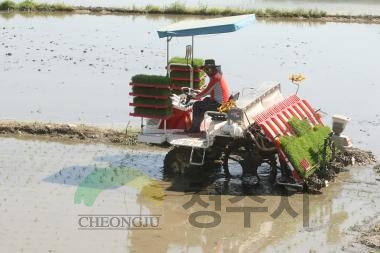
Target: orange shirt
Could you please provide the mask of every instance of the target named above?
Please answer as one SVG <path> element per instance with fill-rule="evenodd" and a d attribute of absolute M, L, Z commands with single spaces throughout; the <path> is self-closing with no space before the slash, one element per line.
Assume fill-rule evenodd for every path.
<path fill-rule="evenodd" d="M 217 73 L 212 77 L 211 76 L 210 81 L 206 88 L 199 93 L 195 98 L 195 99 L 199 99 L 209 94 L 211 98 L 220 104 L 221 104 L 228 101 L 230 95 L 229 94 L 229 90 L 228 85 L 226 81 L 221 73 Z"/>

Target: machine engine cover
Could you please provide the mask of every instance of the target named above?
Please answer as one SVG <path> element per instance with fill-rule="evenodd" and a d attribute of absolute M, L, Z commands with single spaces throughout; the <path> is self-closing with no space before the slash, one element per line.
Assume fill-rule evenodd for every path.
<path fill-rule="evenodd" d="M 243 122 L 244 117 L 244 113 L 242 109 L 236 108 L 232 108 L 228 111 L 227 116 L 228 114 L 228 119 L 233 122 L 239 123 L 239 124 Z"/>

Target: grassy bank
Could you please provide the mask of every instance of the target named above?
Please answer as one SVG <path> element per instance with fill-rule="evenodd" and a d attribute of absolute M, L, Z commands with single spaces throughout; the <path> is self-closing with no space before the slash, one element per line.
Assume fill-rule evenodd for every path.
<path fill-rule="evenodd" d="M 3 11 L 39 11 L 43 12 L 56 11 L 71 12 L 75 11 L 75 7 L 69 6 L 62 3 L 49 4 L 47 3 L 37 3 L 33 1 L 29 0 L 26 0 L 22 2 L 18 3 L 8 0 L 6 0 L 0 3 L 0 10 Z"/>
<path fill-rule="evenodd" d="M 177 2 L 165 7 L 162 7 L 154 5 L 148 5 L 144 7 L 114 8 L 110 7 L 94 7 L 70 6 L 59 3 L 55 4 L 39 3 L 30 0 L 26 0 L 20 3 L 16 3 L 10 0 L 6 0 L 0 3 L 0 11 L 31 11 L 46 12 L 55 11 L 70 12 L 79 11 L 100 12 L 123 13 L 150 14 L 175 14 L 194 15 L 227 16 L 245 14 L 255 14 L 259 17 L 292 17 L 315 18 L 325 17 L 327 12 L 315 9 L 311 10 L 302 9 L 286 10 L 274 9 L 270 8 L 266 9 L 253 9 L 231 8 L 211 8 L 205 5 L 202 5 L 194 8 L 188 7 L 184 4 Z"/>
<path fill-rule="evenodd" d="M 60 3 L 52 4 L 42 3 L 38 3 L 31 0 L 27 0 L 20 3 L 16 3 L 10 0 L 6 0 L 0 3 L 0 12 L 13 13 L 23 13 L 47 14 L 51 13 L 74 14 L 98 14 L 102 15 L 107 14 L 114 15 L 137 14 L 159 14 L 168 15 L 172 14 L 181 15 L 193 15 L 216 16 L 227 16 L 245 14 L 255 14 L 257 18 L 275 19 L 305 21 L 310 20 L 324 22 L 365 23 L 380 24 L 380 16 L 368 15 L 338 15 L 328 14 L 324 11 L 316 9 L 276 9 L 272 8 L 260 9 L 226 8 L 216 8 L 203 5 L 194 8 L 188 7 L 182 3 L 176 2 L 168 6 L 162 7 L 154 5 L 148 5 L 144 7 L 138 7 L 134 6 L 125 8 L 105 7 L 95 7 L 71 6 Z"/>

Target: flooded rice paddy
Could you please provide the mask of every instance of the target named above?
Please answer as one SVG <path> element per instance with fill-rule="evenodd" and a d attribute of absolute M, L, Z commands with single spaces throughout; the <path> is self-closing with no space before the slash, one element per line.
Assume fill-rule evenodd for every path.
<path fill-rule="evenodd" d="M 165 75 L 166 53 L 166 40 L 158 38 L 157 29 L 184 18 L 177 16 L 106 16 L 84 15 L 44 16 L 9 14 L 1 14 L 0 19 L 0 68 L 2 72 L 0 76 L 0 109 L 0 118 L 5 119 L 95 124 L 101 126 L 124 127 L 128 124 L 139 127 L 139 119 L 129 117 L 131 96 L 129 97 L 131 77 L 137 73 Z M 295 22 L 273 22 L 264 20 L 238 32 L 229 34 L 197 37 L 195 41 L 195 57 L 214 58 L 221 65 L 232 91 L 240 91 L 245 87 L 259 87 L 264 81 L 279 81 L 285 94 L 291 94 L 297 88 L 286 78 L 293 73 L 303 73 L 307 78 L 299 93 L 303 97 L 309 100 L 312 105 L 328 113 L 327 123 L 334 113 L 345 114 L 352 118 L 347 131 L 360 146 L 380 151 L 380 145 L 375 136 L 379 130 L 380 120 L 378 93 L 380 93 L 380 75 L 378 71 L 378 60 L 380 56 L 380 25 L 339 23 Z M 187 38 L 174 38 L 171 43 L 171 56 L 185 56 L 185 45 L 192 42 Z"/>
<path fill-rule="evenodd" d="M 92 207 L 74 203 L 75 192 L 84 178 L 95 171 L 109 167 L 134 168 L 159 181 L 162 179 L 161 169 L 166 150 L 135 150 L 97 145 L 74 145 L 37 141 L 0 138 L 0 234 L 0 252 L 153 252 L 340 252 L 344 251 L 359 252 L 364 249 L 355 243 L 355 227 L 379 213 L 379 176 L 370 168 L 353 168 L 343 173 L 320 195 L 290 194 L 287 199 L 297 215 L 293 218 L 286 211 L 275 219 L 271 216 L 280 205 L 284 192 L 264 184 L 246 186 L 241 180 L 236 178 L 225 184 L 219 180 L 209 186 L 201 198 L 210 204 L 207 210 L 215 211 L 215 202 L 208 198 L 216 193 L 223 193 L 220 198 L 220 224 L 214 228 L 206 229 L 190 225 L 189 220 L 196 211 L 204 210 L 201 206 L 195 205 L 187 209 L 183 207 L 194 195 L 176 191 L 166 191 L 162 206 L 156 206 L 144 198 L 135 188 L 128 186 L 113 187 L 100 193 Z M 106 16 L 84 15 L 45 16 L 2 14 L 0 18 L 0 109 L 0 119 L 30 120 L 75 123 L 89 123 L 102 126 L 125 127 L 128 123 L 138 125 L 138 119 L 129 118 L 129 81 L 134 74 L 165 74 L 166 42 L 159 39 L 155 31 L 159 28 L 183 18 L 176 16 Z M 298 92 L 316 108 L 320 108 L 329 114 L 326 123 L 334 112 L 344 114 L 352 118 L 346 130 L 356 146 L 371 150 L 379 157 L 380 104 L 378 97 L 380 90 L 378 63 L 380 56 L 380 25 L 302 22 L 274 22 L 266 20 L 235 33 L 197 38 L 195 42 L 196 57 L 215 58 L 221 66 L 234 92 L 248 86 L 259 87 L 263 81 L 281 81 L 284 94 L 291 94 L 296 88 L 286 78 L 293 73 L 304 73 L 308 79 Z M 78 217 L 82 214 L 94 214 L 161 215 L 161 230 L 88 231 L 78 230 Z M 265 207 L 265 211 L 251 214 L 249 224 L 245 224 L 243 213 L 230 211 L 240 207 Z M 189 39 L 172 39 L 172 55 L 184 55 Z M 307 213 L 304 208 L 309 200 L 309 219 L 304 220 Z M 207 217 L 200 217 L 196 221 L 211 222 Z M 302 226 L 309 221 L 309 227 Z"/>
<path fill-rule="evenodd" d="M 342 172 L 336 181 L 320 195 L 305 195 L 297 193 L 287 193 L 269 186 L 267 182 L 257 185 L 245 185 L 238 179 L 234 179 L 228 184 L 231 189 L 219 195 L 213 195 L 227 189 L 217 184 L 210 185 L 202 195 L 194 195 L 178 191 L 166 191 L 162 205 L 158 206 L 149 201 L 134 188 L 128 185 L 110 188 L 100 193 L 93 205 L 89 207 L 83 204 L 74 204 L 74 196 L 82 181 L 89 175 L 104 168 L 115 167 L 124 170 L 128 168 L 136 168 L 158 181 L 162 178 L 161 169 L 165 151 L 161 150 L 150 152 L 120 148 L 112 148 L 101 145 L 73 145 L 36 141 L 27 141 L 3 138 L 0 142 L 0 219 L 2 226 L 0 251 L 5 252 L 111 252 L 293 252 L 342 252 L 343 247 L 357 253 L 361 246 L 355 242 L 357 234 L 353 228 L 362 223 L 366 218 L 376 216 L 379 211 L 380 200 L 378 175 L 370 168 L 351 168 L 349 172 Z M 160 230 L 112 230 L 98 231 L 78 230 L 78 215 L 108 215 L 161 215 Z M 221 221 L 216 227 L 205 229 L 190 224 L 191 216 L 194 212 L 206 210 L 217 213 Z M 210 205 L 205 209 L 198 204 L 186 209 L 182 206 L 189 202 L 193 196 L 199 196 Z M 236 210 L 243 207 L 264 208 L 251 214 L 249 219 Z M 275 213 L 283 199 L 287 199 L 291 210 Z M 202 223 L 212 222 L 212 218 L 205 216 L 195 220 Z M 212 196 L 218 196 L 221 209 L 218 210 Z"/>

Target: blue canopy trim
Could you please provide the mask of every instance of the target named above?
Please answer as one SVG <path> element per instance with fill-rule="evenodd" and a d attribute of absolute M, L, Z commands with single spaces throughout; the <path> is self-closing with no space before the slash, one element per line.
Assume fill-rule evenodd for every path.
<path fill-rule="evenodd" d="M 201 20 L 183 21 L 176 23 L 170 25 L 158 31 L 159 38 L 170 37 L 179 37 L 203 35 L 234 32 L 244 27 L 254 23 L 256 19 L 254 13 L 249 15 L 243 15 L 227 17 L 210 19 Z"/>

